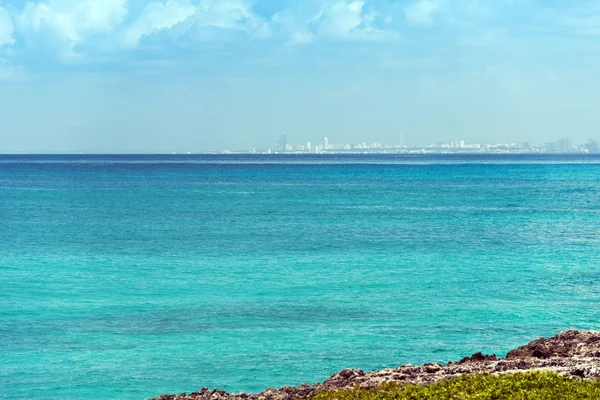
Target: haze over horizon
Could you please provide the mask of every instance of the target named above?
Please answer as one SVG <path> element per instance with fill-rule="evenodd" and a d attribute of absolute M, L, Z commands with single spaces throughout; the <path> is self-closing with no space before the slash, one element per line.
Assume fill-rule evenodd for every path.
<path fill-rule="evenodd" d="M 12 0 L 0 2 L 0 152 L 199 152 L 220 149 L 271 148 L 280 135 L 286 134 L 291 142 L 321 141 L 325 135 L 333 142 L 370 142 L 399 143 L 398 133 L 405 132 L 409 146 L 462 139 L 483 142 L 529 141 L 538 144 L 568 136 L 579 142 L 600 138 L 600 75 L 600 0 L 587 0 L 574 3 L 554 1 L 411 0 L 407 1 L 373 0 L 170 0 L 149 2 L 138 0 L 56 0 L 34 1 Z"/>

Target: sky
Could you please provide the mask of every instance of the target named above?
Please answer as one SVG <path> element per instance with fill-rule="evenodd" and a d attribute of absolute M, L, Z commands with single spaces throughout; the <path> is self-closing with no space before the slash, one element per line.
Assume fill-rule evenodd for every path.
<path fill-rule="evenodd" d="M 331 143 L 400 142 L 400 133 L 405 133 L 408 146 L 463 139 L 475 142 L 500 143 L 525 141 L 541 144 L 568 136 L 578 142 L 600 138 L 600 0 L 148 0 L 0 0 L 0 153 L 18 152 L 161 153 L 273 147 L 280 135 L 287 134 L 289 143 L 321 142 L 326 135 Z"/>

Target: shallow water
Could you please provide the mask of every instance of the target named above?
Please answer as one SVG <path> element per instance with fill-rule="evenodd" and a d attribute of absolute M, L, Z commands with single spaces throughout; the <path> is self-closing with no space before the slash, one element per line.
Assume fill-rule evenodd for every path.
<path fill-rule="evenodd" d="M 140 399 L 159 394 L 198 390 L 206 385 L 232 391 L 259 391 L 271 386 L 320 381 L 346 366 L 370 370 L 407 363 L 445 362 L 479 351 L 501 354 L 536 337 L 571 328 L 598 329 L 600 287 L 600 158 L 592 156 L 320 156 L 0 156 L 0 398 L 107 398 Z"/>

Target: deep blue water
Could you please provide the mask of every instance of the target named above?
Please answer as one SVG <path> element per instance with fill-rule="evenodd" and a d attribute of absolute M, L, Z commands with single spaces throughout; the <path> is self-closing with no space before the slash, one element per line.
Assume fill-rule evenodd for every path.
<path fill-rule="evenodd" d="M 164 393 L 189 392 L 208 386 L 233 391 L 260 391 L 268 387 L 319 381 L 348 366 L 370 370 L 407 363 L 446 362 L 479 351 L 501 354 L 534 338 L 570 328 L 591 329 L 600 327 L 600 156 L 359 156 L 0 156 L 0 398 L 108 398 L 141 399 Z"/>

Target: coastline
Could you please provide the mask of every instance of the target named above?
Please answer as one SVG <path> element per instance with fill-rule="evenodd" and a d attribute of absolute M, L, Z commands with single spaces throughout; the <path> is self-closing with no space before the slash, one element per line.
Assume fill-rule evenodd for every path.
<path fill-rule="evenodd" d="M 205 388 L 200 391 L 189 394 L 169 395 L 164 394 L 152 400 L 287 400 L 306 399 L 326 391 L 359 388 L 367 389 L 376 387 L 386 383 L 411 384 L 427 385 L 458 376 L 481 373 L 500 374 L 533 371 L 546 371 L 568 376 L 574 376 L 586 379 L 600 379 L 600 331 L 585 331 L 571 330 L 556 335 L 550 338 L 540 338 L 507 353 L 506 358 L 498 358 L 494 355 L 484 355 L 479 352 L 455 362 L 451 362 L 446 365 L 438 364 L 426 364 L 419 366 L 407 365 L 370 372 L 360 370 L 346 369 L 334 374 L 326 381 L 312 385 L 304 384 L 297 387 L 285 387 L 278 389 L 271 389 L 255 394 L 233 394 L 223 391 Z"/>

